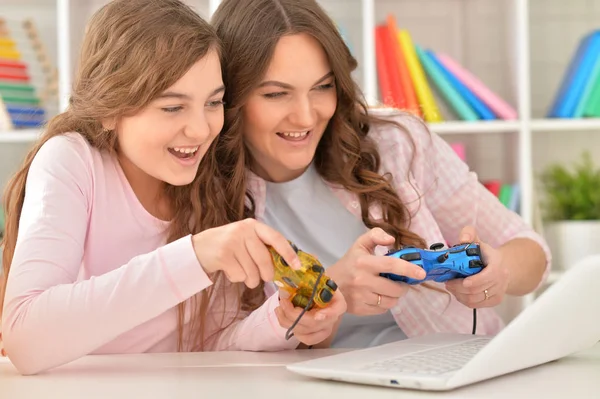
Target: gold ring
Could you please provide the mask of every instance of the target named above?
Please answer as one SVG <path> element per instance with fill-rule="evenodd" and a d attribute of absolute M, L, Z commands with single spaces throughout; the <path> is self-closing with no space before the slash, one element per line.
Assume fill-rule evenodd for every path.
<path fill-rule="evenodd" d="M 485 288 L 484 292 L 483 292 L 485 296 L 485 300 L 488 300 L 489 298 L 488 290 L 486 289 Z"/>
<path fill-rule="evenodd" d="M 377 306 L 380 306 L 381 302 L 381 295 L 378 294 L 378 297 Z"/>

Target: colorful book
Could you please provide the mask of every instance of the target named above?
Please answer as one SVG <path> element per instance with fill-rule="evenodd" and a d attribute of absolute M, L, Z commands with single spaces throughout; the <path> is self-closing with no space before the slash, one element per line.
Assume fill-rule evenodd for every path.
<path fill-rule="evenodd" d="M 406 110 L 420 117 L 424 116 L 421 111 L 407 64 L 402 52 L 401 45 L 398 39 L 398 31 L 395 19 L 390 13 L 387 18 L 387 25 L 390 36 L 391 45 L 393 48 L 396 61 L 397 73 L 399 74 L 401 89 L 402 89 Z"/>
<path fill-rule="evenodd" d="M 449 56 L 443 53 L 437 53 L 437 57 L 444 67 L 465 85 L 475 95 L 484 103 L 500 118 L 507 120 L 513 120 L 517 119 L 517 113 L 515 109 L 493 92 L 485 85 L 473 74 L 464 68 Z"/>
<path fill-rule="evenodd" d="M 475 112 L 454 87 L 435 63 L 428 54 L 415 43 L 414 47 L 420 61 L 423 66 L 425 71 L 439 91 L 443 97 L 452 108 L 459 118 L 466 121 L 476 121 L 479 119 L 477 114 Z"/>
<path fill-rule="evenodd" d="M 596 80 L 594 84 L 589 97 L 586 103 L 584 111 L 583 116 L 588 117 L 600 117 L 600 74 Z"/>
<path fill-rule="evenodd" d="M 587 35 L 581 40 L 577 50 L 562 80 L 558 93 L 547 117 L 562 118 L 571 118 L 574 116 L 578 101 L 582 95 L 595 63 L 595 59 L 600 51 L 600 29 Z"/>
<path fill-rule="evenodd" d="M 392 87 L 386 60 L 385 37 L 388 33 L 386 29 L 382 26 L 376 26 L 375 29 L 376 64 L 380 95 L 381 101 L 385 106 L 394 107 L 394 100 Z"/>
<path fill-rule="evenodd" d="M 443 118 L 437 106 L 432 92 L 414 47 L 411 36 L 407 30 L 401 29 L 398 33 L 399 41 L 401 45 L 403 55 L 408 67 L 423 114 L 426 122 L 442 122 Z"/>
<path fill-rule="evenodd" d="M 441 63 L 435 53 L 431 50 L 426 50 L 425 52 L 431 60 L 442 73 L 449 82 L 459 94 L 465 100 L 481 119 L 486 120 L 493 120 L 497 119 L 496 115 L 492 111 L 484 102 L 483 102 L 455 76 Z"/>

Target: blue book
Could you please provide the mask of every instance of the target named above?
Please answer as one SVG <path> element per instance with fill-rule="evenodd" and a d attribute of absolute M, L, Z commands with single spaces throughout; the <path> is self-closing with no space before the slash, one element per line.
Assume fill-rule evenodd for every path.
<path fill-rule="evenodd" d="M 478 115 L 481 120 L 493 120 L 497 119 L 496 115 L 491 110 L 488 106 L 484 103 L 468 88 L 443 65 L 436 56 L 432 50 L 426 50 L 425 52 L 446 78 L 455 89 L 464 99 Z"/>
<path fill-rule="evenodd" d="M 574 57 L 571 62 L 563 79 L 558 93 L 547 117 L 564 118 L 570 118 L 574 117 L 578 103 L 585 90 L 586 83 L 589 79 L 595 64 L 596 57 L 600 51 L 600 30 L 596 30 L 586 36 L 581 40 Z"/>

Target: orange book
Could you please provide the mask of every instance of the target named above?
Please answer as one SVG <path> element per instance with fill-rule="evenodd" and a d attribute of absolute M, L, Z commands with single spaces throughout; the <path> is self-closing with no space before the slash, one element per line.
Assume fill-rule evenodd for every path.
<path fill-rule="evenodd" d="M 385 27 L 380 26 L 376 26 L 375 31 L 376 58 L 377 74 L 381 101 L 385 106 L 394 107 L 394 100 L 388 71 L 387 67 L 385 45 L 385 41 L 384 39 L 387 34 Z"/>
<path fill-rule="evenodd" d="M 389 14 L 387 18 L 387 25 L 390 36 L 391 44 L 394 50 L 394 54 L 396 61 L 397 71 L 399 75 L 401 87 L 406 104 L 406 110 L 421 118 L 423 115 L 421 111 L 417 97 L 406 62 L 404 58 L 398 37 L 398 32 L 396 22 L 393 15 Z"/>

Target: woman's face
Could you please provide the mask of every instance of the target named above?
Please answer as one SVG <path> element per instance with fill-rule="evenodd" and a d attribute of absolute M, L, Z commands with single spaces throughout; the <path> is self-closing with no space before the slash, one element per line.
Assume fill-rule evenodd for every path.
<path fill-rule="evenodd" d="M 326 53 L 318 41 L 308 34 L 295 34 L 282 37 L 277 44 L 266 74 L 258 86 L 251 94 L 243 110 L 245 142 L 253 158 L 254 172 L 269 181 L 282 182 L 291 180 L 301 175 L 312 162 L 319 142 L 336 109 L 337 100 L 334 78 Z"/>

